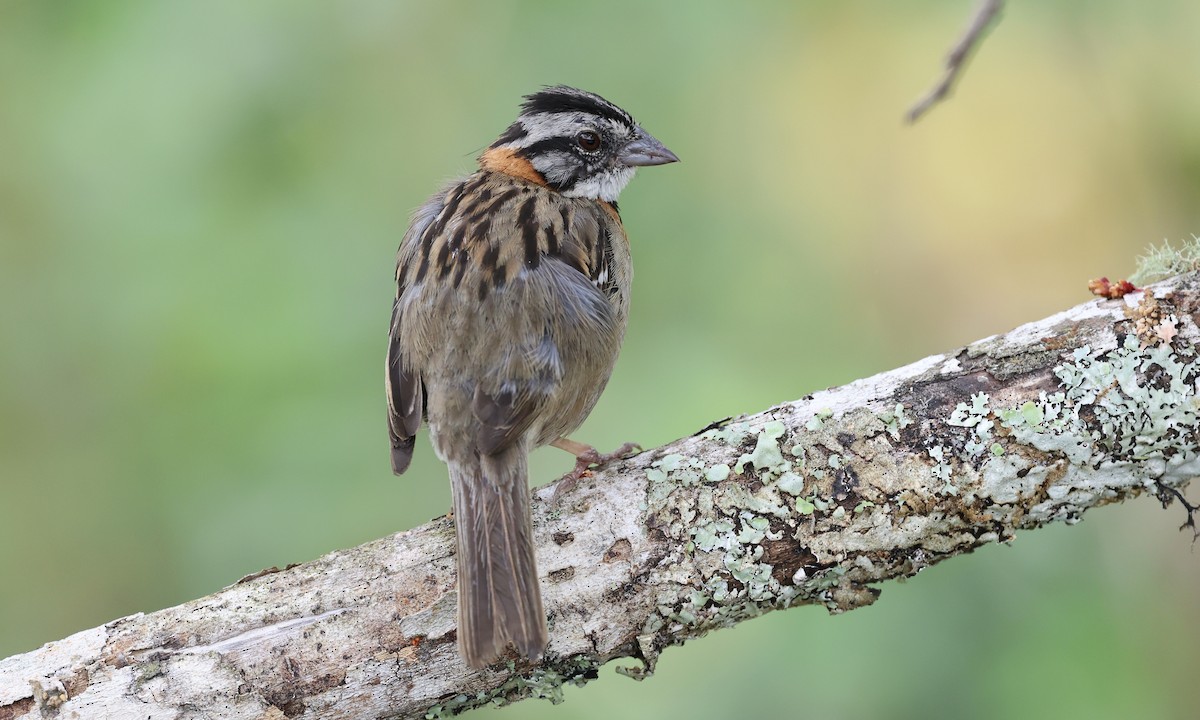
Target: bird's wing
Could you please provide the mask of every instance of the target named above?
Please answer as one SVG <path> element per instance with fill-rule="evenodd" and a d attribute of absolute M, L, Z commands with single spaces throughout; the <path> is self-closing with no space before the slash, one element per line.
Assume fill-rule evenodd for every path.
<path fill-rule="evenodd" d="M 406 275 L 402 261 L 398 259 L 396 273 L 397 290 L 389 328 L 389 339 L 385 370 L 385 377 L 388 423 L 391 446 L 391 460 L 394 473 L 402 474 L 411 463 L 417 433 L 425 408 L 425 399 L 421 376 L 405 357 L 400 332 L 402 299 L 406 290 Z M 439 193 L 416 212 L 400 246 L 402 253 L 427 231 L 434 219 L 443 209 L 445 193 Z"/>

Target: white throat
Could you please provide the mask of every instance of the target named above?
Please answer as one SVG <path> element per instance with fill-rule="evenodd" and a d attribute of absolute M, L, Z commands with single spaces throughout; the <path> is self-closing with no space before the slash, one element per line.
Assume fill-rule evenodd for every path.
<path fill-rule="evenodd" d="M 616 202 L 619 195 L 633 177 L 636 171 L 635 167 L 620 167 L 576 183 L 574 187 L 562 193 L 565 197 L 573 197 L 602 200 L 608 202 Z"/>

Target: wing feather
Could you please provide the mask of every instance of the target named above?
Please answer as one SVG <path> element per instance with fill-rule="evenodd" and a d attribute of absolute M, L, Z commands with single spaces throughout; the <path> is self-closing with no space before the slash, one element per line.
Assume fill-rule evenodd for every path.
<path fill-rule="evenodd" d="M 423 255 L 416 267 L 410 267 L 411 249 L 417 246 L 429 247 L 425 237 L 435 219 L 446 214 L 446 192 L 442 191 L 417 211 L 400 245 L 395 276 L 397 288 L 391 319 L 385 369 L 385 379 L 388 425 L 391 447 L 391 461 L 393 472 L 399 476 L 408 468 L 414 451 L 415 437 L 425 411 L 426 401 L 422 378 L 405 356 L 401 327 L 402 303 L 411 277 L 418 283 L 428 268 L 428 258 Z"/>
<path fill-rule="evenodd" d="M 387 358 L 386 381 L 389 432 L 391 441 L 391 457 L 393 472 L 398 475 L 403 473 L 411 463 L 415 442 L 415 436 L 420 425 L 424 408 L 424 393 L 420 376 L 406 365 L 403 359 L 399 332 L 400 304 L 398 300 L 394 305 Z"/>

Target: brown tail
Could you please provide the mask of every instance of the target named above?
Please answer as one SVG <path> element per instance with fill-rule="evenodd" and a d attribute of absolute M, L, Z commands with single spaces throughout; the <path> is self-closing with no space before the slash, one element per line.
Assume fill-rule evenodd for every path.
<path fill-rule="evenodd" d="M 494 456 L 483 456 L 478 465 L 450 464 L 456 528 L 459 581 L 458 615 L 459 619 L 458 638 L 460 651 L 469 666 L 479 668 L 496 659 L 510 641 L 525 656 L 535 661 L 541 657 L 547 642 L 547 632 L 535 561 L 530 512 L 530 495 L 527 483 L 527 458 L 523 448 L 515 447 Z"/>

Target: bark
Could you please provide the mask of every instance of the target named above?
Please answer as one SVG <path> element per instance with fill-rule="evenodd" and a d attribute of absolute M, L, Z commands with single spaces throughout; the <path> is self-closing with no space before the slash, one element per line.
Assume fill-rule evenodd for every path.
<path fill-rule="evenodd" d="M 637 657 L 636 676 L 650 672 L 662 648 L 767 611 L 815 602 L 837 613 L 874 602 L 881 581 L 912 576 L 926 566 L 1053 521 L 1075 522 L 1085 510 L 1152 491 L 1167 502 L 1200 471 L 1200 364 L 1195 353 L 1200 317 L 1200 279 L 1193 273 L 1120 300 L 1099 300 L 945 354 L 709 428 L 597 471 L 553 499 L 554 486 L 535 492 L 535 529 L 551 637 L 547 660 L 534 667 L 514 656 L 480 672 L 467 669 L 456 653 L 453 521 L 448 518 L 287 569 L 267 572 L 178 607 L 123 618 L 0 662 L 0 718 L 360 718 L 440 716 L 477 705 L 536 696 L 560 699 L 564 683 L 583 684 L 614 657 Z"/>

